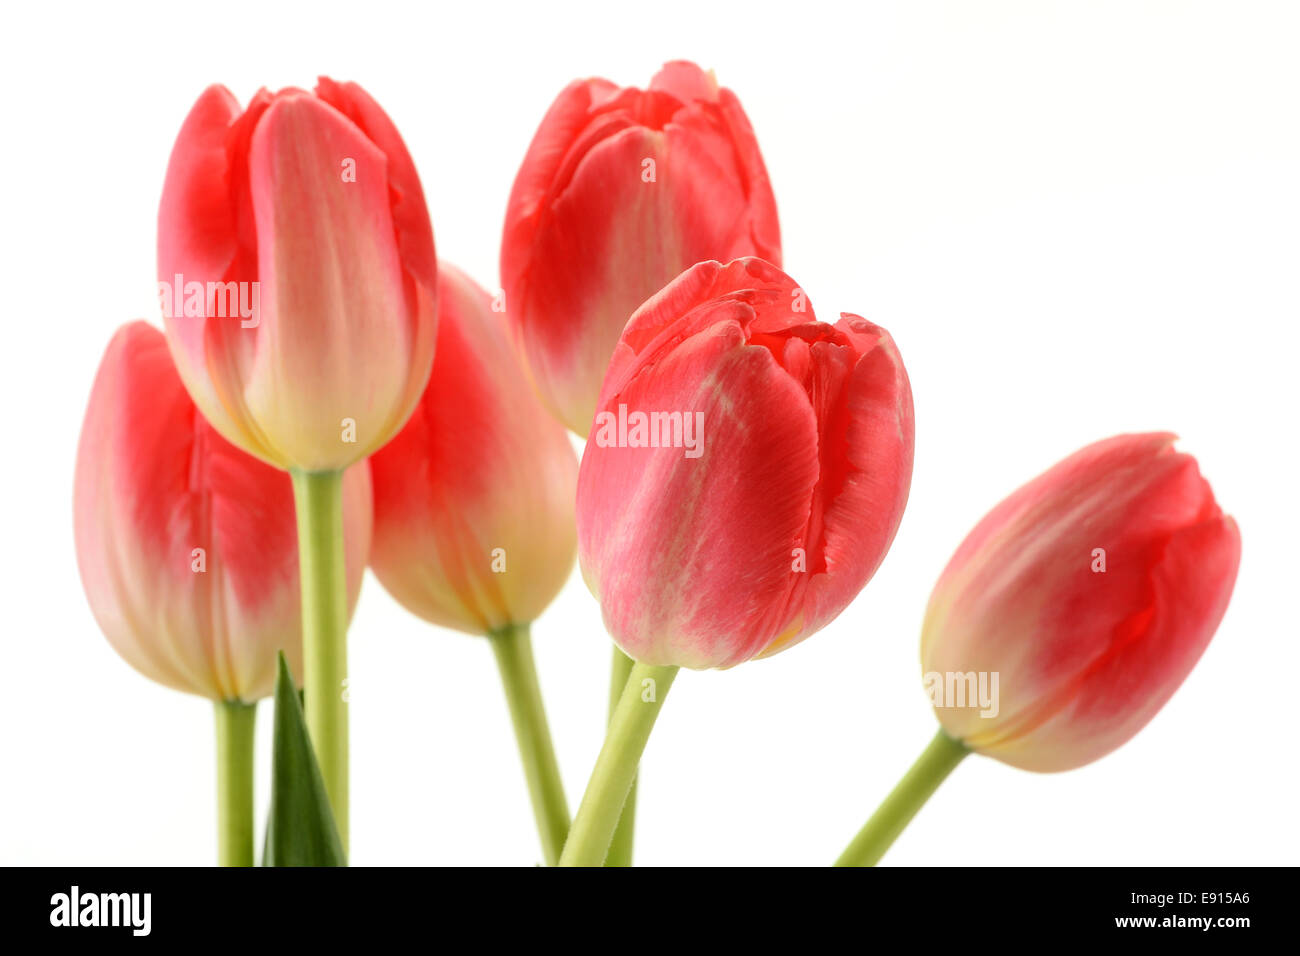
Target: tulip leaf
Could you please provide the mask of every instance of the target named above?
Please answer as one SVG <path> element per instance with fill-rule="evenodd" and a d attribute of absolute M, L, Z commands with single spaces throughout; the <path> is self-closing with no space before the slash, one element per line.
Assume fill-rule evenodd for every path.
<path fill-rule="evenodd" d="M 266 831 L 263 858 L 263 866 L 346 866 L 346 858 L 305 722 L 301 702 L 284 656 L 280 653 L 275 696 L 272 783 L 270 811 Z"/>

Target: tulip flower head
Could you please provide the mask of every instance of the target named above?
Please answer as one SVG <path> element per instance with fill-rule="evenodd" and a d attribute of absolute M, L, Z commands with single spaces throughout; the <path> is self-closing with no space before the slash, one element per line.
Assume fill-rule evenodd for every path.
<path fill-rule="evenodd" d="M 273 692 L 278 650 L 283 650 L 295 674 L 301 674 L 301 629 L 297 537 L 290 477 L 228 444 L 200 415 L 174 368 L 162 333 L 141 321 L 122 326 L 108 346 L 93 386 L 78 447 L 74 494 L 76 547 L 81 577 L 94 617 L 117 653 L 140 672 L 166 686 L 216 700 L 252 702 Z M 343 476 L 344 524 L 349 610 L 358 596 L 371 534 L 371 496 L 368 466 L 362 462 Z"/>
<path fill-rule="evenodd" d="M 996 675 L 1000 699 L 992 715 L 950 699 L 936 700 L 936 712 L 946 734 L 970 748 L 1026 770 L 1061 771 L 1088 764 L 1125 743 L 1151 719 L 1184 680 L 1206 648 L 1226 610 L 1240 561 L 1240 535 L 1234 520 L 1224 515 L 1192 457 L 1173 449 L 1173 434 L 1121 435 L 1084 448 L 1015 492 L 986 516 L 960 546 L 939 579 L 928 606 L 922 638 L 922 664 L 927 677 Z"/>
<path fill-rule="evenodd" d="M 429 622 L 483 635 L 534 620 L 556 596 L 572 569 L 576 549 L 573 500 L 578 465 L 566 431 L 541 408 L 521 371 L 489 294 L 460 271 L 442 262 L 439 267 L 440 314 L 436 366 L 416 411 L 400 434 L 372 459 L 375 500 L 375 536 L 371 559 L 377 578 L 403 606 Z"/>
<path fill-rule="evenodd" d="M 914 438 L 912 397 L 906 371 L 889 333 L 857 316 L 845 314 L 833 325 L 817 321 L 802 290 L 774 265 L 752 257 L 728 263 L 703 262 L 688 270 L 643 305 L 629 320 L 610 364 L 577 482 L 579 557 L 585 580 L 600 602 L 609 633 L 628 655 L 644 664 L 723 668 L 791 646 L 830 622 L 870 580 L 892 542 L 908 498 Z"/>
<path fill-rule="evenodd" d="M 515 181 L 508 206 L 501 255 L 501 271 L 511 328 L 539 395 L 552 413 L 580 436 L 588 433 L 607 364 L 631 312 L 685 269 L 703 260 L 759 256 L 780 265 L 780 238 L 775 201 L 754 133 L 737 97 L 692 62 L 667 63 L 645 90 L 618 87 L 605 79 L 576 80 L 558 96 L 538 128 Z"/>
<path fill-rule="evenodd" d="M 312 472 L 339 470 L 370 455 L 399 431 L 421 394 L 431 366 L 435 337 L 436 260 L 431 229 L 417 172 L 393 123 L 358 85 L 321 79 L 314 94 L 302 90 L 260 91 L 243 111 L 225 87 L 211 86 L 200 97 L 182 127 L 171 156 L 159 212 L 158 264 L 160 297 L 168 341 L 182 379 L 201 412 L 227 440 L 276 467 Z"/>

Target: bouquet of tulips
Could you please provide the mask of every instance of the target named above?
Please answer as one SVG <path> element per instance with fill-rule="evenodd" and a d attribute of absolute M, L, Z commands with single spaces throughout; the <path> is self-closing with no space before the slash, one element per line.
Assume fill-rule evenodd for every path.
<path fill-rule="evenodd" d="M 344 864 L 349 846 L 347 632 L 366 566 L 401 605 L 432 624 L 484 636 L 498 661 L 547 865 L 630 865 L 638 764 L 679 668 L 724 669 L 789 649 L 829 624 L 867 584 L 890 550 L 908 500 L 914 445 L 913 399 L 902 355 L 888 331 L 853 313 L 820 321 L 805 290 L 783 268 L 776 202 L 755 134 L 737 96 L 693 63 L 671 62 L 642 90 L 593 79 L 570 83 L 543 117 L 512 186 L 502 238 L 500 289 L 492 293 L 438 256 L 417 170 L 394 123 L 360 86 L 322 78 L 314 90 L 261 91 L 244 107 L 221 85 L 204 91 L 180 128 L 162 189 L 156 256 L 162 326 L 128 323 L 110 340 L 89 398 L 76 462 L 75 523 L 80 576 L 96 620 L 119 655 L 150 679 L 214 701 L 217 729 L 219 862 L 233 866 L 256 862 L 252 737 L 257 701 L 275 695 L 271 810 L 260 852 L 264 864 Z M 1193 668 L 1225 614 L 1240 559 L 1240 533 L 1171 433 L 1114 436 L 1089 445 L 1009 494 L 959 544 L 931 595 L 920 639 L 923 682 L 941 725 L 932 742 L 842 854 L 840 865 L 874 864 L 948 774 L 971 752 L 1044 773 L 1080 767 L 1121 746 L 1150 720 Z M 570 576 L 575 556 L 615 646 L 607 736 L 575 815 L 570 813 L 553 751 L 528 631 Z M 579 464 L 569 432 L 587 440 Z"/>

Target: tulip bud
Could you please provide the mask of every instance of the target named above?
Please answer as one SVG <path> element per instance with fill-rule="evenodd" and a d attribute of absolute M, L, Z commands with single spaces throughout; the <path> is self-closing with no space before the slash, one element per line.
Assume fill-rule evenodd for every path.
<path fill-rule="evenodd" d="M 162 333 L 141 321 L 122 326 L 109 344 L 93 385 L 78 448 L 74 491 L 76 547 L 81 578 L 95 619 L 117 653 L 144 675 L 169 687 L 217 700 L 252 702 L 273 692 L 278 650 L 283 650 L 295 674 L 301 674 L 301 629 L 296 522 L 290 475 L 255 460 L 223 440 L 200 415 L 175 370 Z M 371 491 L 367 465 L 362 462 L 344 475 L 344 514 L 349 610 L 356 604 L 371 534 Z"/>
<path fill-rule="evenodd" d="M 691 62 L 667 63 L 646 89 L 620 88 L 601 78 L 573 82 L 558 96 L 538 128 L 515 181 L 508 207 L 501 254 L 501 271 L 513 333 L 537 391 L 552 413 L 581 436 L 588 433 L 606 366 L 627 320 L 637 307 L 685 269 L 700 261 L 756 255 L 780 264 L 780 238 L 775 202 L 754 132 L 736 96 Z"/>
<path fill-rule="evenodd" d="M 1083 766 L 1122 745 L 1149 721 L 1185 679 L 1211 639 L 1228 605 L 1240 558 L 1240 536 L 1234 520 L 1224 515 L 1192 457 L 1174 450 L 1172 434 L 1119 435 L 1084 448 L 1019 489 L 987 515 L 963 542 L 939 579 L 928 606 L 922 638 L 922 665 L 943 731 L 967 747 L 1026 770 L 1057 771 Z M 997 699 L 984 706 L 968 698 L 981 681 L 997 689 Z M 951 699 L 961 682 L 963 702 Z"/>
<path fill-rule="evenodd" d="M 793 645 L 833 620 L 871 578 L 893 540 L 906 503 L 911 478 L 914 436 L 912 399 L 906 371 L 887 331 L 847 313 L 834 326 L 817 321 L 803 293 L 788 276 L 764 260 L 743 259 L 727 264 L 701 262 L 671 283 L 633 314 L 613 355 L 579 474 L 577 508 L 580 563 L 588 585 L 600 601 L 609 633 L 628 655 L 645 664 L 722 668 Z"/>
<path fill-rule="evenodd" d="M 522 374 L 488 293 L 462 272 L 442 262 L 439 267 L 440 313 L 436 365 L 420 403 L 402 432 L 371 459 L 375 504 L 375 525 L 371 564 L 380 582 L 405 608 L 433 623 L 483 635 L 535 619 L 560 591 L 572 568 L 576 548 L 573 503 L 577 464 L 567 433 L 540 407 Z"/>
<path fill-rule="evenodd" d="M 226 88 L 214 85 L 202 94 L 182 127 L 171 156 L 159 212 L 159 292 L 169 345 L 183 381 L 202 413 L 230 442 L 277 467 L 312 472 L 337 471 L 370 455 L 399 431 L 421 393 L 431 366 L 435 336 L 436 263 L 432 233 L 417 172 L 393 123 L 360 87 L 322 78 L 313 95 L 301 90 L 260 91 L 243 112 Z"/>

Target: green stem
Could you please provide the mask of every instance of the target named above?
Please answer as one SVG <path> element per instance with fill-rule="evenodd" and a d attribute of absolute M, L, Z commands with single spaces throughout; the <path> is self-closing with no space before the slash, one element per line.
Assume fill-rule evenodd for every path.
<path fill-rule="evenodd" d="M 560 866 L 601 866 L 607 857 L 613 835 L 636 774 L 638 765 L 660 709 L 678 670 L 676 666 L 657 666 L 635 663 L 611 720 L 604 742 L 560 859 Z"/>
<path fill-rule="evenodd" d="M 637 787 L 636 779 L 634 778 L 613 837 L 604 865 L 611 867 L 628 867 L 632 865 Z M 611 672 L 609 703 L 609 719 L 612 719 L 633 667 L 633 660 L 614 645 Z"/>
<path fill-rule="evenodd" d="M 342 496 L 342 472 L 305 473 L 296 471 L 292 473 L 297 519 L 302 605 L 304 701 L 306 723 L 344 849 L 348 848 L 348 715 L 343 695 L 347 669 L 346 633 L 347 605 L 343 537 Z"/>
<path fill-rule="evenodd" d="M 488 636 L 495 654 L 510 712 L 547 867 L 555 865 L 568 833 L 570 816 L 548 725 L 535 665 L 528 624 L 508 626 Z"/>
<path fill-rule="evenodd" d="M 969 752 L 961 742 L 952 739 L 941 729 L 916 761 L 856 836 L 836 862 L 834 866 L 872 866 L 877 863 L 928 799 Z"/>
<path fill-rule="evenodd" d="M 254 862 L 253 754 L 256 705 L 232 700 L 214 702 L 216 732 L 217 774 L 218 864 L 224 867 L 252 866 Z"/>

